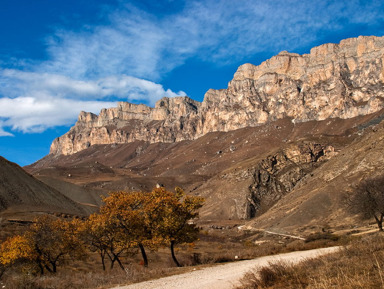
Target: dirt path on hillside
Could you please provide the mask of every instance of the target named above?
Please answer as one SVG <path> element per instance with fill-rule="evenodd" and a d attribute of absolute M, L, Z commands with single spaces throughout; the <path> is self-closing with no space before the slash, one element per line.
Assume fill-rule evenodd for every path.
<path fill-rule="evenodd" d="M 271 262 L 286 261 L 296 263 L 308 258 L 313 258 L 337 251 L 340 247 L 332 247 L 330 248 L 326 248 L 294 252 L 283 254 L 262 257 L 255 259 L 228 263 L 228 264 L 219 265 L 198 270 L 178 275 L 171 276 L 149 281 L 134 284 L 126 286 L 116 287 L 112 289 L 179 289 L 181 288 L 186 289 L 209 289 L 213 288 L 224 289 L 231 289 L 239 285 L 239 281 L 245 273 L 254 268 L 259 268 L 267 265 Z"/>

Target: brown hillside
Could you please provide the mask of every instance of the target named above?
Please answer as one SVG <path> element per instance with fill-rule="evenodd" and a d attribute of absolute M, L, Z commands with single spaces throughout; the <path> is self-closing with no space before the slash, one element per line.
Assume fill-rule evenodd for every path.
<path fill-rule="evenodd" d="M 40 212 L 59 213 L 64 213 L 74 215 L 83 215 L 87 213 L 81 206 L 69 198 L 35 178 L 26 172 L 20 167 L 18 165 L 8 161 L 2 157 L 0 157 L 0 216 L 14 216 L 20 213 L 25 215 L 30 213 L 35 214 Z"/>
<path fill-rule="evenodd" d="M 174 143 L 157 143 L 137 142 L 121 145 L 97 145 L 72 155 L 48 156 L 25 169 L 61 191 L 68 191 L 67 196 L 83 203 L 99 204 L 98 194 L 116 190 L 151 190 L 158 182 L 169 188 L 180 186 L 190 193 L 204 196 L 207 201 L 201 212 L 202 220 L 212 220 L 245 219 L 261 215 L 277 202 L 278 206 L 295 195 L 297 187 L 301 187 L 302 183 L 325 169 L 330 170 L 328 163 L 333 162 L 342 157 L 344 152 L 350 145 L 360 142 L 364 127 L 370 127 L 381 120 L 382 112 L 346 120 L 336 119 L 293 124 L 289 118 L 258 127 L 241 129 L 226 133 L 222 132 L 210 133 L 194 141 L 185 141 Z M 331 210 L 339 210 L 341 205 L 337 201 Z M 264 182 L 256 178 L 260 175 L 268 181 Z M 68 182 L 82 188 L 69 187 Z M 272 226 L 264 220 L 263 227 Z M 315 186 L 322 187 L 319 181 Z"/>
<path fill-rule="evenodd" d="M 361 181 L 366 179 L 383 175 L 384 165 L 384 121 L 379 124 L 360 130 L 359 135 L 352 143 L 341 150 L 337 157 L 331 159 L 321 167 L 316 169 L 298 184 L 290 194 L 285 196 L 275 205 L 264 214 L 249 224 L 253 226 L 279 232 L 294 232 L 298 233 L 312 230 L 319 231 L 325 228 L 351 229 L 364 224 L 348 212 L 344 203 L 344 196 L 353 192 Z"/>

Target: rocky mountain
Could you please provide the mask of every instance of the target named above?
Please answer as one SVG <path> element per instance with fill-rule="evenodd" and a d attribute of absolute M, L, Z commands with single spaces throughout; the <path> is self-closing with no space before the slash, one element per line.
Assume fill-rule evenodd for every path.
<path fill-rule="evenodd" d="M 172 143 L 152 143 L 140 141 L 124 144 L 95 145 L 72 155 L 49 155 L 25 169 L 38 178 L 59 190 L 65 189 L 62 183 L 71 183 L 83 188 L 67 195 L 77 201 L 100 205 L 95 196 L 118 190 L 150 190 L 158 183 L 170 188 L 181 185 L 188 193 L 205 197 L 206 203 L 201 212 L 202 219 L 209 220 L 247 219 L 260 216 L 281 200 L 285 196 L 291 195 L 301 183 L 313 175 L 331 160 L 339 158 L 350 144 L 369 128 L 384 119 L 383 110 L 376 113 L 345 120 L 337 118 L 323 121 L 311 121 L 293 124 L 291 119 L 278 120 L 265 125 L 244 128 L 228 132 L 210 132 L 196 140 L 183 141 Z"/>
<path fill-rule="evenodd" d="M 384 37 L 360 37 L 345 40 L 338 44 L 326 44 L 312 49 L 310 54 L 302 55 L 283 52 L 257 66 L 246 64 L 240 67 L 226 89 L 208 91 L 202 104 L 186 97 L 160 99 L 154 108 L 126 103 L 119 103 L 117 108 L 105 109 L 98 115 L 82 112 L 76 125 L 66 134 L 53 142 L 50 154 L 36 163 L 25 168 L 33 175 L 59 190 L 72 190 L 66 195 L 74 200 L 96 206 L 101 203 L 98 195 L 117 190 L 150 190 L 158 183 L 170 188 L 181 186 L 190 194 L 203 196 L 207 201 L 201 211 L 201 222 L 208 222 L 251 219 L 250 225 L 257 228 L 271 228 L 284 231 L 309 230 L 330 226 L 343 228 L 356 222 L 345 208 L 342 196 L 351 192 L 361 180 L 370 176 L 381 174 L 383 161 L 384 117 L 383 101 L 384 85 Z"/>
<path fill-rule="evenodd" d="M 348 38 L 337 44 L 326 44 L 313 48 L 309 54 L 301 55 L 284 51 L 257 66 L 250 64 L 245 64 L 239 67 L 227 89 L 217 90 L 208 90 L 202 103 L 193 100 L 188 97 L 164 98 L 158 101 L 154 108 L 146 106 L 120 102 L 116 108 L 103 109 L 99 115 L 81 112 L 76 124 L 69 132 L 55 140 L 51 147 L 51 154 L 73 154 L 96 144 L 122 144 L 137 141 L 172 143 L 184 140 L 194 140 L 210 132 L 220 131 L 225 132 L 247 127 L 257 126 L 288 117 L 295 123 L 313 120 L 323 120 L 331 118 L 347 119 L 376 112 L 383 108 L 384 92 L 384 37 L 371 37 Z"/>
<path fill-rule="evenodd" d="M 88 212 L 80 205 L 51 187 L 33 177 L 16 164 L 12 163 L 0 156 L 0 215 L 14 215 L 18 213 L 32 213 L 34 214 L 42 212 L 55 213 L 62 213 L 74 215 L 84 215 Z"/>

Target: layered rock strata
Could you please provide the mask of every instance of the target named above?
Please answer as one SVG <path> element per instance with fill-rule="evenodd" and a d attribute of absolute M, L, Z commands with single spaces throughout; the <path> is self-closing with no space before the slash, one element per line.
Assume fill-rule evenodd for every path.
<path fill-rule="evenodd" d="M 309 54 L 301 55 L 284 51 L 257 66 L 250 64 L 245 64 L 239 67 L 227 89 L 217 90 L 209 90 L 205 95 L 203 102 L 197 102 L 188 97 L 163 98 L 157 102 L 154 108 L 146 106 L 120 102 L 116 108 L 103 109 L 98 116 L 91 113 L 81 112 L 77 122 L 66 134 L 56 139 L 52 144 L 50 154 L 73 154 L 95 144 L 128 143 L 138 140 L 152 142 L 173 142 L 196 139 L 207 133 L 215 131 L 228 131 L 250 126 L 256 126 L 275 120 L 290 117 L 294 123 L 312 120 L 322 120 L 330 118 L 350 118 L 375 112 L 383 108 L 384 94 L 384 37 L 371 36 L 346 39 L 337 44 L 326 44 L 313 48 Z"/>

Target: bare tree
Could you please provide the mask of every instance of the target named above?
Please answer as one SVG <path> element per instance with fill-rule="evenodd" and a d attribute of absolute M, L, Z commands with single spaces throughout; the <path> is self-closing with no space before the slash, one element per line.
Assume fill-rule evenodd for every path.
<path fill-rule="evenodd" d="M 384 205 L 384 176 L 367 179 L 360 183 L 360 184 L 356 189 L 354 193 L 348 196 L 347 201 L 348 206 L 351 212 L 358 214 L 364 219 L 374 218 L 377 224 L 380 231 L 383 231 Z"/>

